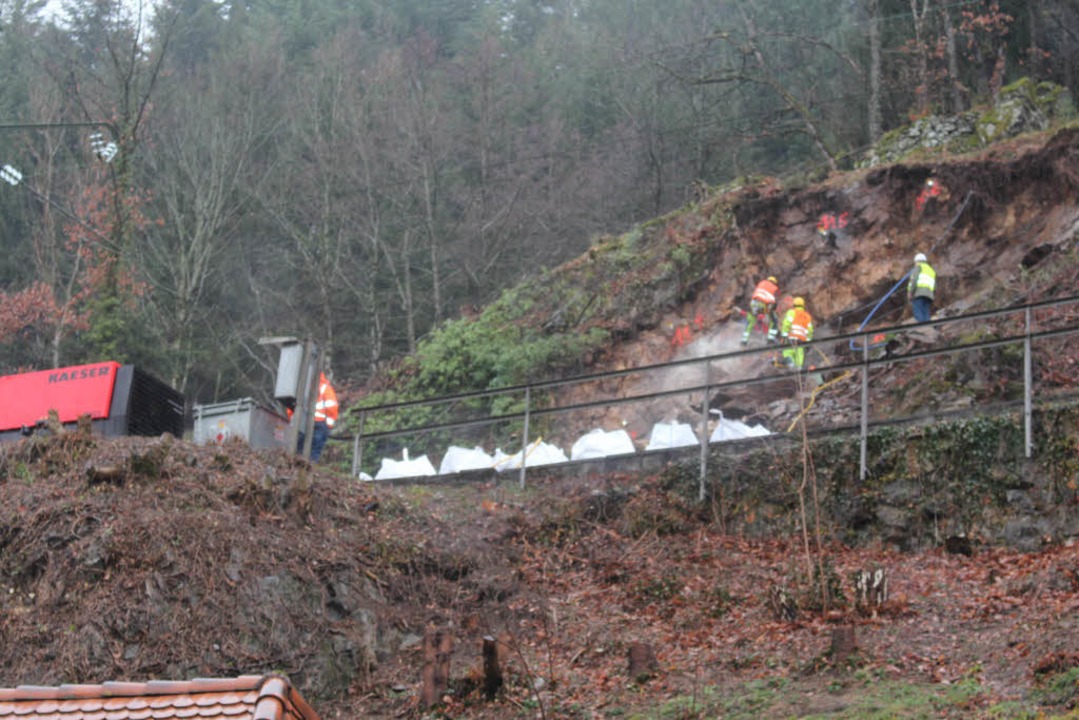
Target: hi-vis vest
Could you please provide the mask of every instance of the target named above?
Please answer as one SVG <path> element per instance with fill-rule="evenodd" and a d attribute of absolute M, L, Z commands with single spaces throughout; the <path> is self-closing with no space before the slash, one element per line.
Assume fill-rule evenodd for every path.
<path fill-rule="evenodd" d="M 790 309 L 784 317 L 782 331 L 785 336 L 802 342 L 806 342 L 812 339 L 813 333 L 813 325 L 811 315 L 803 308 L 799 308 L 795 307 Z"/>
<path fill-rule="evenodd" d="M 909 281 L 911 294 L 914 297 L 925 297 L 933 299 L 935 294 L 935 286 L 936 274 L 932 267 L 926 262 L 916 264 L 915 269 Z"/>
<path fill-rule="evenodd" d="M 765 278 L 757 286 L 750 300 L 757 300 L 767 305 L 773 305 L 776 301 L 776 294 L 778 291 L 778 286 Z"/>
<path fill-rule="evenodd" d="M 320 374 L 319 394 L 315 407 L 314 420 L 317 422 L 325 422 L 329 428 L 333 428 L 338 418 L 338 403 L 336 394 L 333 388 L 328 382 L 325 376 Z"/>

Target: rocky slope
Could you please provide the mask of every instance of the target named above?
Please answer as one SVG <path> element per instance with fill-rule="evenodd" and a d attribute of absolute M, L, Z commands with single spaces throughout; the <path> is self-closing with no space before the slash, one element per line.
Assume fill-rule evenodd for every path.
<path fill-rule="evenodd" d="M 938 273 L 936 318 L 1073 295 L 1079 288 L 1076 254 L 1079 240 L 1079 129 L 1032 136 L 961 158 L 940 157 L 844 174 L 791 192 L 768 180 L 708 194 L 691 208 L 644 229 L 639 244 L 698 246 L 701 261 L 673 279 L 613 285 L 606 309 L 582 320 L 580 332 L 592 321 L 618 329 L 616 341 L 593 354 L 588 369 L 618 369 L 737 350 L 743 322 L 739 313 L 758 278 L 775 274 L 785 296 L 803 295 L 815 319 L 817 339 L 854 331 L 902 324 L 912 320 L 903 288 L 883 300 L 908 271 L 915 252 L 926 252 Z M 758 413 L 776 398 L 763 385 L 714 399 L 714 406 Z M 627 418 L 641 434 L 663 415 L 692 418 L 690 407 L 649 408 L 647 416 Z M 619 381 L 605 381 L 602 391 L 609 396 L 629 395 L 648 389 L 634 386 L 640 379 L 631 376 Z M 850 359 L 846 343 L 822 348 L 814 363 L 822 367 Z M 541 328 L 559 308 L 537 302 L 524 323 Z M 560 270 L 587 283 L 587 259 Z M 585 386 L 561 402 L 572 403 L 592 396 L 600 389 Z M 924 395 L 905 393 L 895 406 L 918 407 Z M 987 331 L 985 324 L 948 330 L 956 336 Z M 692 339 L 687 343 L 672 342 L 679 328 L 690 328 Z M 740 374 L 769 372 L 740 363 L 733 372 Z M 622 418 L 613 416 L 596 420 L 611 428 Z M 791 410 L 770 419 L 785 427 Z M 844 409 L 825 404 L 820 411 L 847 414 Z M 838 398 L 848 394 L 841 384 L 830 392 Z M 824 235 L 817 228 L 833 220 L 836 224 Z M 652 272 L 660 272 L 665 264 L 653 261 Z M 903 373 L 896 373 L 896 385 L 904 386 Z M 967 391 L 957 387 L 957 400 Z"/>

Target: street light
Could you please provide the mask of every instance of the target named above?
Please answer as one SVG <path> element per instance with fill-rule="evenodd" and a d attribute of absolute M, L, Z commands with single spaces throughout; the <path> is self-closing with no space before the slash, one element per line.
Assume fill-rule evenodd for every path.
<path fill-rule="evenodd" d="M 43 195 L 28 184 L 22 185 L 31 196 L 43 203 L 51 206 L 58 212 L 84 229 L 106 248 L 111 248 L 112 244 L 109 238 L 96 229 L 85 222 L 74 213 L 67 209 L 50 196 Z M 8 164 L 4 164 L 0 169 L 0 178 L 12 186 L 19 186 L 24 176 L 19 170 Z"/>
<path fill-rule="evenodd" d="M 0 169 L 0 179 L 1 179 L 13 186 L 17 186 L 22 179 L 22 173 L 10 165 L 4 164 Z"/>
<path fill-rule="evenodd" d="M 20 124 L 6 123 L 0 123 L 0 131 L 11 130 L 53 129 L 76 128 L 106 128 L 112 140 L 107 140 L 101 131 L 96 131 L 89 136 L 90 144 L 95 156 L 107 163 L 113 161 L 119 150 L 119 131 L 112 123 L 106 122 L 90 121 L 88 122 L 56 123 L 24 123 Z"/>
<path fill-rule="evenodd" d="M 119 132 L 114 124 L 107 122 L 91 121 L 87 122 L 57 123 L 0 123 L 0 131 L 11 130 L 57 129 L 72 128 L 106 128 L 113 139 L 109 142 L 100 131 L 92 133 L 89 138 L 91 147 L 96 157 L 108 164 L 118 155 Z M 29 185 L 24 185 L 28 192 L 40 201 L 50 205 L 59 212 L 85 229 L 107 248 L 111 247 L 111 240 L 61 205 L 50 196 L 44 196 Z M 13 186 L 18 186 L 23 178 L 22 173 L 11 165 L 5 164 L 0 169 L 0 179 Z"/>
<path fill-rule="evenodd" d="M 97 157 L 106 163 L 111 162 L 118 152 L 118 145 L 114 142 L 106 142 L 101 132 L 96 132 L 90 135 L 90 141 L 91 147 Z"/>

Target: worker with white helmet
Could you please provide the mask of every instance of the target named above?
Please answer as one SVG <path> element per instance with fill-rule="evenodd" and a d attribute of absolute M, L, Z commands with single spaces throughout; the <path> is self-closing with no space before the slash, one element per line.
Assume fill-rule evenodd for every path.
<path fill-rule="evenodd" d="M 928 322 L 931 318 L 933 301 L 935 296 L 936 274 L 935 270 L 928 264 L 926 254 L 919 252 L 914 256 L 914 266 L 910 274 L 907 287 L 908 298 L 911 302 L 915 320 L 919 322 Z"/>

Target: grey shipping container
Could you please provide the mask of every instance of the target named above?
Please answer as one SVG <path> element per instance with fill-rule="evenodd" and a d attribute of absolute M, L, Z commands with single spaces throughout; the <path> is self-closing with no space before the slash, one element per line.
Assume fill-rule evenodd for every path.
<path fill-rule="evenodd" d="M 284 448 L 288 433 L 288 418 L 262 406 L 250 397 L 233 401 L 194 406 L 194 440 L 196 444 L 222 443 L 234 438 L 242 439 L 256 449 Z"/>

